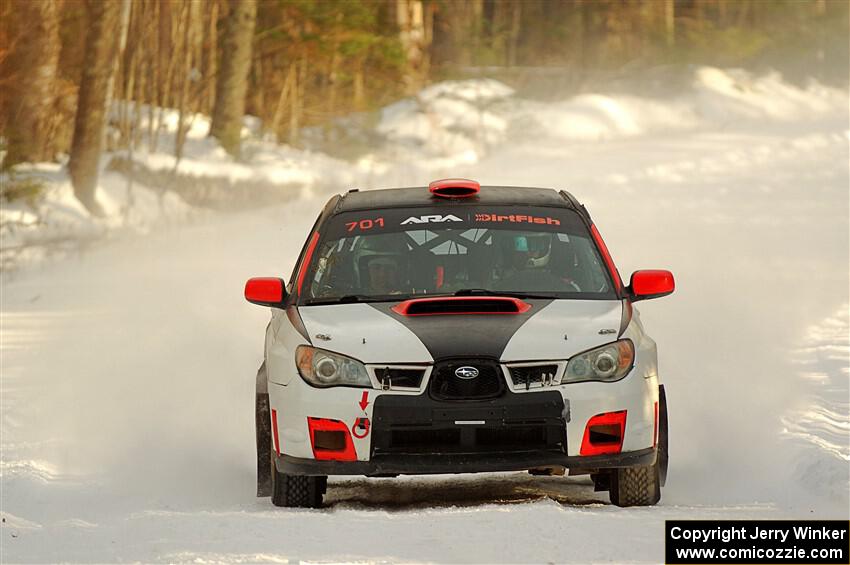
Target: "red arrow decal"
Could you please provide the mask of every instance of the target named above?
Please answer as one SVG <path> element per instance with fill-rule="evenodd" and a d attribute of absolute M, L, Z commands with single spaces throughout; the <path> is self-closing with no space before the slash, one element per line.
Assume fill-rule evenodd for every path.
<path fill-rule="evenodd" d="M 369 403 L 368 400 L 368 391 L 363 391 L 362 394 L 360 402 L 359 400 L 359 405 L 361 409 L 365 411 Z"/>

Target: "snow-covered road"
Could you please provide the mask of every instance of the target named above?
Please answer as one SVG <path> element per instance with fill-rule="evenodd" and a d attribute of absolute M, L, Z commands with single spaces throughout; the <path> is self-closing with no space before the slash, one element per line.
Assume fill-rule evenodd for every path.
<path fill-rule="evenodd" d="M 640 304 L 644 324 L 659 344 L 660 371 L 668 389 L 671 425 L 671 473 L 659 507 L 616 509 L 585 480 L 512 474 L 453 477 L 332 480 L 325 510 L 283 510 L 253 496 L 253 385 L 267 313 L 241 299 L 243 281 L 251 275 L 287 275 L 325 196 L 273 209 L 220 217 L 98 247 L 82 256 L 24 270 L 3 279 L 1 336 L 2 498 L 1 561 L 364 561 L 537 562 L 662 561 L 664 521 L 670 518 L 818 517 L 847 518 L 850 465 L 848 402 L 848 121 L 846 108 L 811 119 L 732 123 L 585 142 L 527 135 L 498 147 L 477 163 L 421 175 L 403 166 L 381 178 L 381 186 L 425 184 L 434 176 L 468 176 L 487 183 L 567 187 L 588 206 L 624 276 L 639 268 L 670 268 L 678 280 L 674 296 Z"/>

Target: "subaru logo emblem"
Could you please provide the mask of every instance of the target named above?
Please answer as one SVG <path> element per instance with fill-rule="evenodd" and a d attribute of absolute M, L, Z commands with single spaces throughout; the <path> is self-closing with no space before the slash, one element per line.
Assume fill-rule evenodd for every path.
<path fill-rule="evenodd" d="M 475 378 L 479 376 L 479 370 L 474 367 L 468 366 L 463 366 L 455 369 L 455 374 L 458 378 L 465 379 L 471 379 Z"/>

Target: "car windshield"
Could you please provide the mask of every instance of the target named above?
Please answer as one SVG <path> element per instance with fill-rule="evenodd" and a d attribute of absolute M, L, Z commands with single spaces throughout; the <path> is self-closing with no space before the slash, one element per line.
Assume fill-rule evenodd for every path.
<path fill-rule="evenodd" d="M 616 299 L 612 283 L 585 225 L 575 212 L 567 209 L 545 208 L 481 210 L 467 206 L 460 210 L 395 209 L 380 214 L 373 211 L 349 212 L 333 217 L 328 223 L 307 269 L 300 303 L 305 304 L 401 299 L 420 296 L 494 294 L 557 298 Z"/>

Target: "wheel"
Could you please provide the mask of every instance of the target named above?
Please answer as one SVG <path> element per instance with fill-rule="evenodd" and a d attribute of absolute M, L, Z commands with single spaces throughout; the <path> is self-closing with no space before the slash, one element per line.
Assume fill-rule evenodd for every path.
<path fill-rule="evenodd" d="M 667 409 L 664 386 L 659 386 L 658 440 L 657 457 L 654 465 L 617 469 L 613 470 L 610 475 L 609 493 L 611 502 L 618 506 L 649 506 L 657 504 L 661 497 L 661 488 L 666 481 L 669 455 L 668 449 Z"/>
<path fill-rule="evenodd" d="M 274 505 L 280 507 L 320 508 L 322 504 L 322 499 L 327 487 L 327 476 L 311 476 L 289 475 L 277 471 L 274 461 L 274 454 L 272 452 L 270 465 L 271 485 L 271 500 Z"/>
<path fill-rule="evenodd" d="M 609 494 L 611 502 L 615 505 L 623 507 L 632 506 L 651 506 L 659 503 L 661 490 L 658 461 L 654 465 L 615 469 L 611 473 Z"/>
<path fill-rule="evenodd" d="M 659 419 L 658 442 L 658 458 L 660 485 L 663 487 L 666 483 L 669 458 L 668 435 L 668 422 L 666 396 L 665 390 L 663 384 L 659 388 Z"/>

